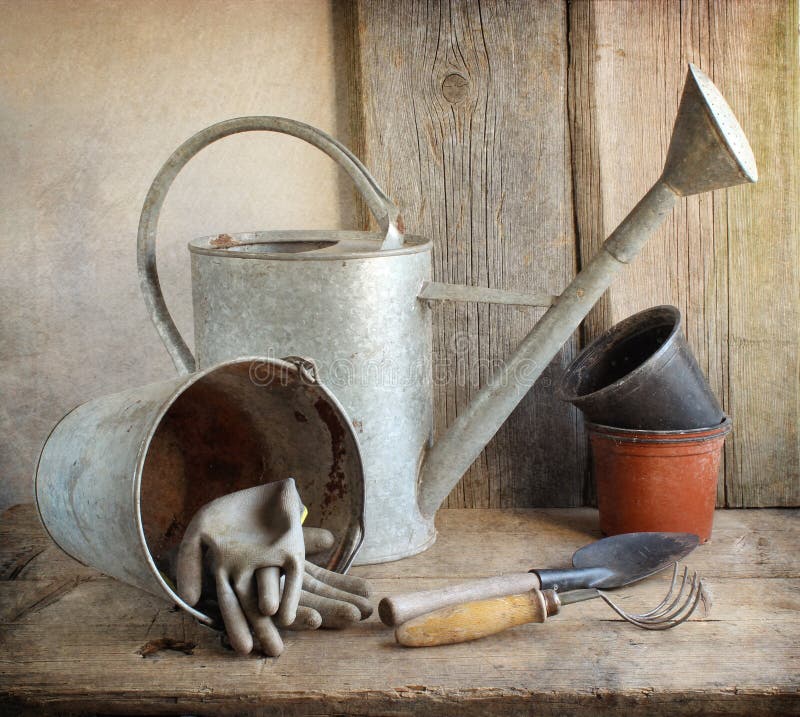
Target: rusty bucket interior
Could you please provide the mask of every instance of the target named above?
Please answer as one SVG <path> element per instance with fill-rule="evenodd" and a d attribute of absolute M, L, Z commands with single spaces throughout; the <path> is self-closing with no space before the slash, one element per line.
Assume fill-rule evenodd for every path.
<path fill-rule="evenodd" d="M 308 557 L 319 565 L 342 572 L 349 567 L 363 538 L 363 472 L 357 440 L 344 411 L 333 396 L 317 382 L 308 380 L 308 373 L 285 361 L 232 363 L 202 376 L 170 401 L 154 428 L 144 455 L 140 487 L 140 514 L 147 546 L 162 575 L 172 579 L 172 561 L 190 520 L 199 508 L 222 495 L 293 476 L 308 513 L 305 525 L 330 529 L 336 539 L 333 547 L 325 553 Z"/>

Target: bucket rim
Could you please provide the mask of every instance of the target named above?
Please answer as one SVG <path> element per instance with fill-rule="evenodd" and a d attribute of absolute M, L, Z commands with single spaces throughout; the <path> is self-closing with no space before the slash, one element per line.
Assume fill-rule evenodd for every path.
<path fill-rule="evenodd" d="M 669 353 L 675 351 L 677 347 L 673 339 L 682 330 L 683 322 L 682 314 L 679 308 L 673 305 L 665 304 L 651 307 L 630 315 L 610 327 L 588 345 L 568 366 L 558 387 L 559 398 L 580 407 L 584 403 L 593 402 L 597 397 L 602 398 L 613 393 L 618 393 L 652 366 L 655 361 L 662 359 Z M 670 315 L 674 320 L 669 334 L 660 347 L 639 365 L 615 381 L 591 392 L 581 394 L 575 393 L 575 385 L 578 381 L 579 370 L 594 353 L 596 348 L 613 337 L 624 335 L 632 323 L 649 313 L 662 313 Z"/>
<path fill-rule="evenodd" d="M 617 442 L 636 443 L 700 443 L 726 436 L 732 429 L 733 423 L 731 418 L 726 415 L 718 425 L 693 429 L 676 430 L 631 429 L 614 427 L 587 421 L 585 425 L 590 435 Z"/>
<path fill-rule="evenodd" d="M 166 580 L 156 565 L 145 535 L 142 518 L 141 493 L 141 483 L 148 451 L 154 436 L 166 414 L 178 398 L 186 392 L 190 387 L 210 374 L 230 366 L 251 363 L 267 363 L 277 367 L 299 372 L 300 368 L 297 364 L 285 359 L 261 356 L 243 356 L 221 362 L 187 375 L 161 404 L 155 413 L 147 432 L 140 443 L 137 453 L 132 484 L 135 526 L 139 544 L 151 573 L 168 598 L 181 608 L 202 622 L 212 626 L 216 624 L 216 620 L 190 605 L 177 593 L 177 589 Z M 365 487 L 363 477 L 363 463 L 360 444 L 349 420 L 342 420 L 352 438 L 362 476 L 360 502 L 360 513 L 357 517 L 357 527 L 356 534 L 351 542 L 349 558 L 339 568 L 342 573 L 347 571 L 355 558 L 363 542 L 364 536 L 364 515 Z M 346 412 L 339 401 L 323 383 L 315 383 L 316 387 L 320 389 L 344 417 L 348 417 Z"/>
<path fill-rule="evenodd" d="M 55 538 L 49 528 L 43 516 L 39 498 L 39 479 L 41 462 L 44 455 L 45 449 L 56 430 L 66 418 L 83 405 L 83 402 L 73 406 L 61 416 L 48 433 L 39 450 L 33 476 L 33 496 L 38 518 L 41 525 L 44 529 L 51 541 L 64 553 L 85 567 L 91 567 L 65 549 Z"/>

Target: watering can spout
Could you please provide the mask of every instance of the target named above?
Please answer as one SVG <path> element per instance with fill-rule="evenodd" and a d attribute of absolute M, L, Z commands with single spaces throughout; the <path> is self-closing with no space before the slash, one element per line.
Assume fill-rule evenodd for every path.
<path fill-rule="evenodd" d="M 449 493 L 525 395 L 624 266 L 632 261 L 669 213 L 679 197 L 756 181 L 758 177 L 755 160 L 746 136 L 724 98 L 705 73 L 690 64 L 662 176 L 604 243 L 602 249 L 580 272 L 542 317 L 501 369 L 496 372 L 427 455 L 421 470 L 418 501 L 423 516 L 433 516 Z"/>

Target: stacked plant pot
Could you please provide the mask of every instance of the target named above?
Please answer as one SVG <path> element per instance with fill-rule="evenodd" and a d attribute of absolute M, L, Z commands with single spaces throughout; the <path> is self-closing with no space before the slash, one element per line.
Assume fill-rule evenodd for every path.
<path fill-rule="evenodd" d="M 592 469 L 596 482 L 601 531 L 608 535 L 631 532 L 659 531 L 696 533 L 704 543 L 711 537 L 718 476 L 725 436 L 731 431 L 731 420 L 724 414 L 684 337 L 680 312 L 675 306 L 657 306 L 635 314 L 612 327 L 584 350 L 567 369 L 560 386 L 561 397 L 579 407 L 586 418 L 592 453 Z"/>

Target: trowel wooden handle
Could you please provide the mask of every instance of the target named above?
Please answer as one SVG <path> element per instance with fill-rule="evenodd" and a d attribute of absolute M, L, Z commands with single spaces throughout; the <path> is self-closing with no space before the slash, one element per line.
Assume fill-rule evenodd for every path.
<path fill-rule="evenodd" d="M 548 615 L 558 613 L 558 603 L 551 591 L 531 590 L 525 593 L 471 602 L 456 606 L 444 608 L 415 618 L 395 628 L 395 636 L 398 643 L 411 647 L 422 647 L 460 643 L 492 635 L 512 627 L 535 622 L 544 623 Z"/>
<path fill-rule="evenodd" d="M 382 622 L 388 626 L 396 626 L 416 617 L 442 608 L 467 602 L 520 593 L 541 587 L 538 576 L 532 573 L 513 573 L 465 582 L 441 588 L 386 597 L 380 601 L 378 611 Z"/>

